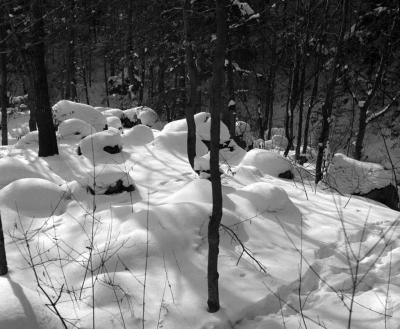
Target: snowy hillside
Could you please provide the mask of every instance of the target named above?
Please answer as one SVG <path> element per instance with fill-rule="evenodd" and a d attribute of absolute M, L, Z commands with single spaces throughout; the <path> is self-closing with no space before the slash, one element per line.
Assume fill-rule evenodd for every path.
<path fill-rule="evenodd" d="M 279 174 L 291 169 L 289 162 L 272 151 L 258 150 L 247 153 L 235 146 L 229 157 L 225 150 L 222 176 L 224 213 L 222 221 L 219 263 L 221 310 L 213 314 L 207 313 L 207 227 L 212 208 L 211 185 L 208 180 L 199 178 L 192 170 L 187 160 L 185 129 L 176 124 L 161 132 L 142 125 L 125 130 L 122 139 L 116 129 L 95 134 L 81 140 L 73 134 L 66 133 L 59 136 L 59 156 L 37 158 L 37 143 L 1 148 L 0 171 L 0 206 L 10 274 L 0 278 L 0 329 L 37 329 L 64 328 L 57 311 L 67 327 L 107 329 L 116 328 L 212 329 L 349 328 L 400 328 L 400 245 L 398 223 L 399 213 L 362 197 L 342 195 L 321 186 L 316 191 L 314 185 L 297 177 L 293 180 L 279 179 Z M 201 156 L 207 152 L 206 145 L 199 141 L 197 147 Z"/>

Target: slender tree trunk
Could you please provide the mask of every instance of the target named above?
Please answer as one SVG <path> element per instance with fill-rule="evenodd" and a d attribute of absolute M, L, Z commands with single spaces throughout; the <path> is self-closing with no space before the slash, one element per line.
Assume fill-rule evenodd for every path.
<path fill-rule="evenodd" d="M 198 100 L 198 85 L 197 70 L 195 62 L 193 47 L 194 46 L 194 42 L 192 38 L 192 29 L 190 19 L 192 15 L 191 13 L 192 9 L 190 0 L 184 0 L 183 9 L 184 32 L 185 36 L 185 55 L 187 71 L 189 76 L 190 88 L 190 96 L 189 103 L 185 107 L 185 115 L 188 128 L 187 139 L 187 149 L 188 159 L 191 166 L 194 170 L 194 161 L 196 154 L 196 127 L 194 118 L 194 114 L 197 112 Z"/>
<path fill-rule="evenodd" d="M 75 101 L 77 100 L 76 79 L 75 56 L 75 33 L 74 28 L 75 22 L 74 18 L 75 12 L 75 0 L 70 0 L 70 9 L 69 16 L 70 18 L 68 26 L 69 32 L 69 37 L 67 40 L 68 44 L 67 45 L 67 52 L 66 59 L 67 57 L 66 84 L 66 88 L 65 99 L 69 99 Z"/>
<path fill-rule="evenodd" d="M 47 72 L 45 64 L 44 34 L 43 9 L 43 0 L 34 0 L 31 5 L 31 10 L 33 17 L 32 34 L 34 42 L 30 49 L 32 72 L 31 81 L 31 85 L 34 92 L 34 97 L 36 112 L 36 117 L 39 134 L 39 156 L 42 157 L 50 156 L 58 154 L 58 150 L 49 97 L 48 90 Z"/>
<path fill-rule="evenodd" d="M 330 128 L 330 123 L 335 97 L 335 90 L 337 83 L 337 77 L 340 70 L 340 66 L 339 64 L 341 59 L 343 48 L 343 42 L 347 24 L 347 18 L 349 11 L 349 0 L 342 0 L 342 16 L 339 34 L 335 54 L 332 65 L 333 67 L 330 79 L 328 83 L 325 100 L 322 109 L 322 128 L 318 142 L 318 151 L 316 163 L 315 183 L 317 184 L 323 177 L 323 158 L 325 149 L 329 138 Z"/>
<path fill-rule="evenodd" d="M 103 66 L 104 82 L 105 86 L 106 100 L 107 107 L 109 107 L 110 106 L 109 97 L 108 77 L 107 74 L 107 58 L 105 55 L 103 61 Z"/>
<path fill-rule="evenodd" d="M 227 39 L 226 10 L 226 4 L 225 0 L 216 0 L 216 9 L 217 37 L 213 62 L 213 74 L 211 83 L 210 98 L 211 120 L 211 136 L 210 159 L 210 164 L 212 191 L 213 206 L 208 228 L 208 243 L 209 247 L 207 275 L 208 279 L 208 299 L 207 303 L 209 312 L 217 312 L 220 308 L 218 282 L 219 277 L 218 270 L 219 238 L 219 229 L 222 216 L 222 191 L 220 174 L 219 169 L 219 154 L 220 132 L 220 111 L 223 107 L 222 100 L 222 91 L 224 84 L 224 71 L 225 55 Z"/>
<path fill-rule="evenodd" d="M 1 114 L 2 120 L 1 118 L 2 140 L 2 145 L 8 145 L 8 138 L 7 115 L 7 106 L 8 102 L 7 91 L 7 58 L 5 42 L 1 42 L 0 45 L 0 71 L 1 75 L 0 88 L 0 94 Z M 3 21 L 0 21 L 0 42 L 6 38 L 6 31 L 5 26 Z M 0 14 L 0 19 L 4 16 Z"/>
<path fill-rule="evenodd" d="M 140 58 L 141 60 L 140 72 L 140 76 L 141 82 L 140 80 L 139 97 L 139 105 L 142 105 L 144 101 L 144 96 L 145 82 L 146 62 L 146 49 L 143 47 L 142 46 Z"/>
<path fill-rule="evenodd" d="M 135 80 L 134 73 L 134 69 L 133 48 L 133 25 L 134 27 L 133 20 L 133 4 L 134 0 L 128 0 L 128 4 L 127 23 L 128 24 L 127 31 L 126 53 L 126 57 L 128 66 L 128 74 L 129 84 L 133 84 Z"/>
<path fill-rule="evenodd" d="M 319 65 L 317 65 L 317 71 L 315 76 L 311 95 L 309 104 L 307 110 L 305 125 L 304 132 L 303 149 L 302 153 L 305 154 L 307 153 L 308 143 L 309 131 L 311 115 L 313 109 L 315 105 L 318 93 L 319 75 Z M 316 60 L 319 62 L 319 59 Z"/>
<path fill-rule="evenodd" d="M 303 117 L 304 103 L 305 83 L 306 67 L 306 54 L 303 54 L 303 63 L 301 71 L 300 84 L 301 89 L 300 93 L 299 112 L 298 119 L 297 136 L 295 158 L 298 159 L 300 158 L 301 141 L 302 137 Z"/>
<path fill-rule="evenodd" d="M 2 225 L 1 213 L 0 215 L 0 276 L 5 275 L 8 273 L 7 259 L 6 256 L 5 248 L 4 235 Z"/>
<path fill-rule="evenodd" d="M 231 138 L 235 138 L 235 126 L 236 108 L 234 88 L 234 78 L 232 60 L 232 55 L 230 50 L 227 54 L 228 63 L 227 66 L 227 87 L 229 95 L 229 100 L 228 105 L 223 113 L 222 120 L 228 128 Z"/>

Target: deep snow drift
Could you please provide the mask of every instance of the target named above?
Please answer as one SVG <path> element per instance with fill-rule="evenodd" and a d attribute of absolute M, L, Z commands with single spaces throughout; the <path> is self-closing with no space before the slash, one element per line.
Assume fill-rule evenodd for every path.
<path fill-rule="evenodd" d="M 363 198 L 344 196 L 309 183 L 278 178 L 279 173 L 293 169 L 288 161 L 272 151 L 256 150 L 247 153 L 237 147 L 221 151 L 225 158 L 221 159 L 224 213 L 222 221 L 219 265 L 221 310 L 213 315 L 206 311 L 207 289 L 207 227 L 212 208 L 211 183 L 206 179 L 200 179 L 192 170 L 186 158 L 186 139 L 185 122 L 179 121 L 169 125 L 161 132 L 145 126 L 137 126 L 125 130 L 121 138 L 117 129 L 101 132 L 81 140 L 77 138 L 63 138 L 59 140 L 59 156 L 37 159 L 37 142 L 15 147 L 1 148 L 0 170 L 8 176 L 1 176 L 0 205 L 10 273 L 0 279 L 0 329 L 62 328 L 61 322 L 38 286 L 38 282 L 52 300 L 70 328 L 143 328 L 192 329 L 259 329 L 302 328 L 346 328 L 350 317 L 352 328 L 397 328 L 400 321 L 400 242 L 397 224 L 399 213 Z M 208 151 L 201 139 L 207 138 L 208 116 L 201 114 L 196 117 L 199 122 L 197 156 L 206 156 Z M 124 186 L 133 185 L 133 189 L 116 194 L 104 195 L 105 190 L 120 181 Z M 116 145 L 122 148 L 118 153 L 105 152 L 103 147 Z M 226 140 L 226 132 L 222 132 L 220 140 Z M 75 151 L 81 146 L 82 156 Z"/>

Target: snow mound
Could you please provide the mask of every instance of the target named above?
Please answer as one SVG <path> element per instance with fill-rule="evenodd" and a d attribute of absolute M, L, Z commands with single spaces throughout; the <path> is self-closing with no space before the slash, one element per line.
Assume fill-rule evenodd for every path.
<path fill-rule="evenodd" d="M 62 138 L 69 138 L 73 137 L 80 138 L 80 139 L 85 137 L 95 132 L 96 131 L 94 127 L 85 121 L 76 118 L 72 118 L 64 121 L 58 126 L 58 135 Z"/>
<path fill-rule="evenodd" d="M 86 137 L 80 141 L 78 151 L 86 157 L 92 159 L 95 154 L 106 152 L 112 154 L 121 152 L 123 145 L 121 136 L 118 130 L 114 129 L 107 130 L 95 133 Z"/>
<path fill-rule="evenodd" d="M 63 121 L 67 119 L 74 118 L 80 119 L 92 125 L 97 131 L 103 131 L 106 127 L 106 120 L 102 113 L 91 106 L 86 104 L 73 102 L 68 100 L 62 100 L 53 105 L 53 117 L 56 124 L 58 124 Z"/>
<path fill-rule="evenodd" d="M 62 327 L 60 319 L 45 306 L 45 302 L 41 300 L 41 299 L 35 291 L 28 289 L 17 283 L 8 277 L 0 277 L 0 291 L 2 292 L 2 296 L 7 296 L 7 298 L 0 298 L 0 305 L 1 312 L 0 321 L 0 328 L 9 329 L 21 329 L 25 328 L 34 329 L 57 329 Z"/>
<path fill-rule="evenodd" d="M 124 111 L 120 109 L 114 108 L 106 108 L 96 107 L 94 108 L 102 112 L 103 115 L 107 117 L 110 116 L 115 116 L 119 118 L 120 120 L 124 115 Z"/>
<path fill-rule="evenodd" d="M 28 145 L 38 145 L 39 141 L 38 132 L 37 130 L 28 133 L 19 140 L 15 145 L 15 147 L 19 148 L 23 148 Z"/>
<path fill-rule="evenodd" d="M 257 168 L 262 174 L 272 175 L 270 176 L 279 177 L 279 175 L 291 170 L 291 164 L 286 158 L 281 155 L 277 153 L 261 149 L 252 149 L 245 155 L 239 166 L 253 166 Z"/>
<path fill-rule="evenodd" d="M 235 127 L 235 131 L 236 135 L 243 135 L 245 133 L 251 133 L 251 128 L 249 124 L 243 121 L 239 121 L 241 120 L 237 121 L 236 120 Z"/>
<path fill-rule="evenodd" d="M 272 143 L 272 147 L 275 148 L 282 150 L 284 150 L 286 149 L 288 145 L 288 141 L 286 137 L 282 135 L 273 135 L 271 139 Z"/>
<path fill-rule="evenodd" d="M 212 203 L 212 197 L 211 182 L 206 179 L 195 179 L 187 184 L 182 188 L 164 200 L 166 204 L 167 203 L 180 203 L 193 202 L 208 203 Z"/>
<path fill-rule="evenodd" d="M 287 206 L 289 202 L 289 198 L 285 190 L 281 188 L 266 182 L 257 182 L 237 190 L 235 194 L 244 198 L 248 199 L 259 212 L 263 212 L 267 211 L 272 212 L 283 210 Z"/>
<path fill-rule="evenodd" d="M 196 132 L 200 137 L 201 140 L 210 141 L 211 113 L 201 112 L 194 115 L 195 122 L 196 126 Z M 165 125 L 162 131 L 165 132 L 187 132 L 187 126 L 186 119 L 179 120 L 173 121 Z M 220 135 L 220 142 L 222 143 L 228 141 L 230 138 L 229 130 L 223 122 L 221 122 Z"/>
<path fill-rule="evenodd" d="M 238 145 L 236 143 L 234 140 L 230 140 L 227 146 L 227 147 L 220 149 L 219 155 L 220 157 L 220 162 L 224 164 L 228 164 L 231 166 L 235 166 L 239 164 L 242 160 L 246 154 L 246 151 Z"/>
<path fill-rule="evenodd" d="M 327 173 L 327 180 L 329 184 L 337 189 L 342 193 L 357 194 L 365 194 L 375 189 L 379 189 L 387 186 L 393 183 L 392 172 L 391 170 L 385 170 L 383 166 L 379 164 L 359 161 L 348 157 L 340 153 L 336 153 L 333 158 Z"/>
<path fill-rule="evenodd" d="M 70 196 L 66 189 L 55 184 L 47 180 L 39 178 L 24 178 L 15 181 L 9 184 L 0 191 L 0 204 L 10 209 L 14 210 L 20 214 L 32 217 L 48 217 L 52 215 L 60 215 L 65 211 L 65 207 Z"/>
<path fill-rule="evenodd" d="M 93 194 L 111 194 L 120 193 L 124 191 L 128 191 L 129 192 L 135 190 L 132 177 L 124 169 L 118 166 L 102 165 L 98 165 L 93 169 L 88 171 L 86 178 L 85 185 L 89 190 Z"/>
<path fill-rule="evenodd" d="M 154 147 L 160 149 L 164 149 L 171 153 L 177 153 L 186 157 L 187 157 L 187 132 L 183 131 L 179 132 L 166 132 L 162 131 L 154 140 Z M 208 149 L 206 145 L 202 142 L 200 136 L 196 135 L 196 155 L 200 157 L 208 153 Z"/>
<path fill-rule="evenodd" d="M 135 126 L 127 131 L 125 133 L 123 137 L 123 141 L 125 145 L 140 146 L 146 145 L 154 140 L 154 135 L 152 129 L 147 126 L 139 124 Z"/>
<path fill-rule="evenodd" d="M 144 106 L 140 106 L 140 107 L 131 108 L 124 111 L 125 116 L 131 123 L 135 123 L 138 119 L 140 120 L 141 124 L 151 127 L 155 124 L 158 119 L 158 116 L 156 112 L 152 109 L 148 107 Z"/>
<path fill-rule="evenodd" d="M 119 118 L 116 116 L 107 116 L 106 119 L 108 127 L 111 127 L 116 129 L 122 131 L 122 124 L 120 118 Z"/>
<path fill-rule="evenodd" d="M 19 179 L 24 178 L 44 178 L 44 176 L 29 164 L 19 159 L 8 157 L 0 159 L 0 170 L 1 174 L 0 179 L 0 189 L 12 182 Z"/>

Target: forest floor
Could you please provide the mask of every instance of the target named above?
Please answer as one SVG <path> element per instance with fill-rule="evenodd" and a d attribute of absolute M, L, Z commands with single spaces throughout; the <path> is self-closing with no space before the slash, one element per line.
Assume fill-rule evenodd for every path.
<path fill-rule="evenodd" d="M 100 152 L 90 159 L 76 153 L 78 139 L 59 139 L 59 156 L 37 158 L 38 143 L 32 142 L 22 147 L 1 147 L 1 159 L 9 169 L 0 181 L 4 182 L 8 176 L 21 175 L 27 178 L 19 184 L 8 185 L 0 191 L 0 205 L 10 273 L 0 279 L 0 329 L 46 329 L 63 327 L 62 319 L 67 327 L 105 329 L 120 328 L 208 329 L 351 328 L 400 328 L 400 244 L 398 222 L 400 213 L 361 197 L 340 195 L 323 185 L 316 187 L 306 179 L 287 180 L 262 173 L 264 168 L 240 164 L 245 153 L 239 152 L 229 160 L 222 177 L 223 191 L 223 213 L 219 262 L 221 311 L 213 314 L 207 313 L 207 227 L 212 208 L 211 185 L 208 180 L 199 178 L 192 170 L 186 158 L 186 134 L 153 130 L 154 140 L 148 143 L 139 137 L 123 139 L 123 151 L 115 154 Z M 116 181 L 115 176 L 135 186 L 134 191 L 108 195 L 92 195 L 87 186 L 96 189 Z"/>

